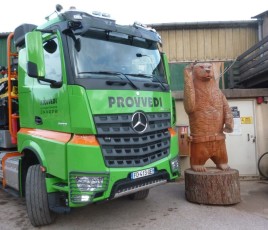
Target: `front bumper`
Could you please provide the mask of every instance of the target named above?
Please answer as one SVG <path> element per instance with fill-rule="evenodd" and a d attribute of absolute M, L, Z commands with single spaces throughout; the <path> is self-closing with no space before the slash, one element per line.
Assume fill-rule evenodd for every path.
<path fill-rule="evenodd" d="M 83 206 L 90 203 L 93 203 L 105 200 L 109 200 L 128 195 L 142 190 L 151 188 L 168 182 L 178 177 L 179 173 L 178 169 L 174 168 L 174 162 L 177 157 L 170 160 L 166 158 L 161 160 L 161 163 L 155 161 L 155 164 L 140 168 L 138 169 L 141 170 L 148 168 L 155 168 L 155 173 L 152 175 L 146 176 L 136 179 L 131 179 L 131 173 L 138 170 L 137 168 L 133 169 L 118 169 L 110 170 L 110 173 L 104 172 L 100 173 L 90 172 L 85 173 L 73 172 L 69 174 L 69 181 L 70 186 L 69 195 L 69 207 L 76 207 Z M 95 182 L 90 184 L 87 179 L 76 179 L 79 178 L 94 178 Z M 85 185 L 81 184 L 85 180 Z"/>
<path fill-rule="evenodd" d="M 169 176 L 167 172 L 166 171 L 162 171 L 150 176 L 143 178 L 142 178 L 136 180 L 124 179 L 119 181 L 114 184 L 110 198 L 112 199 L 115 198 L 128 195 L 136 192 L 154 187 L 165 183 L 169 180 Z"/>

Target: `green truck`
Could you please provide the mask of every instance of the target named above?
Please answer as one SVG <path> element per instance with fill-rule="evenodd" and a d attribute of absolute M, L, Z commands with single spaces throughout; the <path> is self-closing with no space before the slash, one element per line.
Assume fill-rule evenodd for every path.
<path fill-rule="evenodd" d="M 99 12 L 87 13 L 72 9 L 62 12 L 57 5 L 57 16 L 47 21 L 44 25 L 21 24 L 8 37 L 7 74 L 0 79 L 0 179 L 2 188 L 25 198 L 28 216 L 33 226 L 52 224 L 56 213 L 67 213 L 73 208 L 125 196 L 135 200 L 147 198 L 150 188 L 174 180 L 180 176 L 178 151 L 178 136 L 175 130 L 176 117 L 174 100 L 170 88 L 170 76 L 167 58 L 161 50 L 161 38 L 155 30 L 138 23 L 129 26 L 116 24 L 115 20 Z M 16 47 L 16 52 L 12 52 L 12 46 Z"/>

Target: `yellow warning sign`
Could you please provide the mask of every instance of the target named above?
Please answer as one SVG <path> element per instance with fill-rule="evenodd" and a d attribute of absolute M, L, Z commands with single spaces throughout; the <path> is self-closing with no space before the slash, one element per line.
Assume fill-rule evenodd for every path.
<path fill-rule="evenodd" d="M 253 117 L 241 117 L 241 124 L 253 124 Z"/>

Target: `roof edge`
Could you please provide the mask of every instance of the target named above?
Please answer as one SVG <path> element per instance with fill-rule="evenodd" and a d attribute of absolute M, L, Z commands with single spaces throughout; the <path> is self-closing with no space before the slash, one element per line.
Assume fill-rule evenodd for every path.
<path fill-rule="evenodd" d="M 242 20 L 238 21 L 216 21 L 198 22 L 194 22 L 170 23 L 165 23 L 147 24 L 147 25 L 154 28 L 169 29 L 177 29 L 182 28 L 180 29 L 185 29 L 194 28 L 192 29 L 201 28 L 229 28 L 242 27 L 246 27 L 250 26 L 254 27 L 258 25 L 258 20 Z"/>

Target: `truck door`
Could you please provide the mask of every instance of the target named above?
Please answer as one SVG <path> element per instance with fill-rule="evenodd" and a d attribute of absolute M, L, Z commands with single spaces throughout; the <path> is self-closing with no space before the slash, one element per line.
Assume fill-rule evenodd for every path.
<path fill-rule="evenodd" d="M 69 116 L 68 97 L 66 85 L 63 76 L 64 71 L 62 67 L 64 66 L 62 63 L 63 57 L 61 48 L 59 40 L 56 36 L 50 39 L 45 41 L 43 45 L 44 50 L 45 70 L 45 79 L 55 80 L 57 83 L 56 85 L 40 80 L 36 80 L 33 87 L 34 103 L 35 103 L 34 110 L 34 116 L 36 128 L 67 132 L 69 131 L 70 118 Z"/>
<path fill-rule="evenodd" d="M 40 137 L 39 144 L 45 156 L 48 166 L 47 171 L 51 174 L 63 179 L 66 179 L 66 166 L 65 162 L 67 161 L 66 150 L 66 144 L 70 137 L 70 121 L 68 97 L 66 82 L 64 77 L 63 58 L 62 51 L 59 40 L 55 37 L 43 43 L 44 53 L 45 78 L 39 79 L 35 79 L 33 86 L 34 110 L 34 119 L 36 131 L 36 135 Z M 52 84 L 46 81 L 46 79 L 54 80 L 57 84 Z"/>

